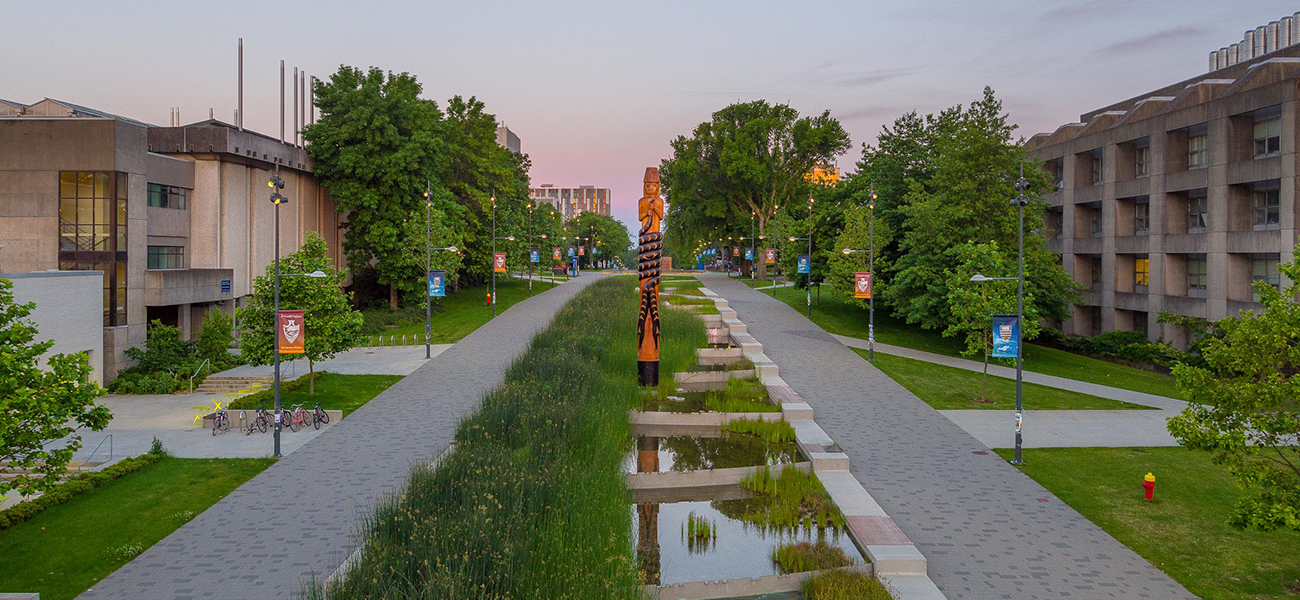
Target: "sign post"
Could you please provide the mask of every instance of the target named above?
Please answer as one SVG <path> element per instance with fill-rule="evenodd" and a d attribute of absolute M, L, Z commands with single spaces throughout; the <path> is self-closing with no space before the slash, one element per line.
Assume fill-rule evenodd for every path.
<path fill-rule="evenodd" d="M 1021 355 L 1021 334 L 1020 317 L 1016 315 L 997 314 L 991 316 L 992 326 L 992 352 L 990 356 L 996 358 L 1010 358 L 1019 359 Z M 1018 403 L 1015 415 L 1015 427 L 1016 449 L 1019 450 L 1021 446 L 1023 414 Z"/>

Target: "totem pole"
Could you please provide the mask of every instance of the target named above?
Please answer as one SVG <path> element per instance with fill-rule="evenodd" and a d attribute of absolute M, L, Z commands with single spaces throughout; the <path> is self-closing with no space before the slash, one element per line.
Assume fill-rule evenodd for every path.
<path fill-rule="evenodd" d="M 662 254 L 663 236 L 660 230 L 660 223 L 663 217 L 664 204 L 660 196 L 660 183 L 657 167 L 646 168 L 644 183 L 644 195 L 639 202 L 639 217 L 641 224 L 639 235 L 639 254 L 638 267 L 640 298 L 640 308 L 638 320 L 638 381 L 641 386 L 654 387 L 658 385 L 660 334 L 658 296 L 660 277 L 660 261 Z"/>

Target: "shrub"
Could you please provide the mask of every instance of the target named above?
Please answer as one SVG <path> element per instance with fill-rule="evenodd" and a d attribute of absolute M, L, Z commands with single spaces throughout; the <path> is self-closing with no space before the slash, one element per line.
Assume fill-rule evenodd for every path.
<path fill-rule="evenodd" d="M 771 553 L 771 559 L 784 574 L 828 569 L 849 566 L 855 563 L 854 559 L 848 556 L 842 548 L 828 544 L 825 540 L 819 540 L 814 543 L 805 541 L 781 545 L 773 549 Z"/>
<path fill-rule="evenodd" d="M 274 401 L 274 389 L 270 388 L 234 399 L 226 406 L 230 410 L 250 410 L 265 406 L 270 407 Z M 301 389 L 314 379 L 318 379 L 326 375 L 329 371 L 317 371 L 299 377 L 290 381 L 282 381 L 280 387 L 282 393 Z"/>
<path fill-rule="evenodd" d="M 195 353 L 200 360 L 209 360 L 212 367 L 211 373 L 230 368 L 238 364 L 238 359 L 228 351 L 234 342 L 233 329 L 233 320 L 224 312 L 216 308 L 212 308 L 205 315 L 194 345 Z"/>
<path fill-rule="evenodd" d="M 66 503 L 78 495 L 133 472 L 155 463 L 165 457 L 163 454 L 155 454 L 151 453 L 124 459 L 100 471 L 75 475 L 65 482 L 56 486 L 44 494 L 30 501 L 20 503 L 0 512 L 0 531 L 33 518 L 47 508 Z M 161 450 L 161 444 L 156 445 Z"/>
<path fill-rule="evenodd" d="M 861 573 L 845 571 L 831 571 L 806 580 L 800 585 L 806 600 L 892 600 L 893 596 L 878 579 Z"/>

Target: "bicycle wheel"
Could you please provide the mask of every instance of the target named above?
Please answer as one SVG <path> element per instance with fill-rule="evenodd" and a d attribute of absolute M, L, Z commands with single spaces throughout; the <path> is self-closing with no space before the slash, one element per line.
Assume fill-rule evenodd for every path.
<path fill-rule="evenodd" d="M 301 426 L 301 422 L 293 412 L 285 412 L 282 418 L 289 429 L 294 432 L 298 432 Z"/>
<path fill-rule="evenodd" d="M 315 411 L 311 413 L 308 413 L 308 417 L 312 423 L 314 428 L 318 430 L 320 429 L 322 422 L 321 415 L 319 411 Z"/>
<path fill-rule="evenodd" d="M 264 413 L 259 413 L 255 420 L 255 424 L 258 430 L 262 433 L 267 432 L 269 425 L 269 420 Z"/>
<path fill-rule="evenodd" d="M 218 414 L 214 417 L 212 431 L 212 435 L 215 436 L 221 428 L 223 417 L 222 415 Z"/>
<path fill-rule="evenodd" d="M 318 414 L 319 414 L 320 422 L 323 424 L 329 424 L 330 420 L 328 413 L 324 410 L 320 410 Z"/>

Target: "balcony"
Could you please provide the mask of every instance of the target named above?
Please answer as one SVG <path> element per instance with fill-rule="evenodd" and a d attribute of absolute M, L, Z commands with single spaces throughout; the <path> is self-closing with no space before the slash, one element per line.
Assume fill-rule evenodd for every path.
<path fill-rule="evenodd" d="M 1139 236 L 1123 236 L 1114 238 L 1115 246 L 1115 252 L 1121 254 L 1144 254 L 1148 253 L 1149 241 L 1149 236 L 1145 235 Z"/>
<path fill-rule="evenodd" d="M 1163 245 L 1164 253 L 1179 254 L 1193 254 L 1204 253 L 1207 251 L 1208 239 L 1208 234 L 1204 233 L 1194 233 L 1190 234 L 1173 234 L 1164 236 Z"/>
<path fill-rule="evenodd" d="M 1282 247 L 1281 230 L 1272 230 L 1227 232 L 1227 253 L 1271 253 L 1286 252 L 1290 249 Z"/>
<path fill-rule="evenodd" d="M 1126 198 L 1147 195 L 1150 193 L 1150 178 L 1146 177 L 1117 182 L 1115 185 L 1115 197 L 1120 198 Z"/>
<path fill-rule="evenodd" d="M 1183 296 L 1173 296 L 1169 295 L 1164 297 L 1165 310 L 1175 314 L 1192 317 L 1207 318 L 1207 306 L 1206 299 Z"/>
<path fill-rule="evenodd" d="M 1135 311 L 1148 311 L 1148 301 L 1149 295 L 1145 293 L 1125 292 L 1114 292 L 1114 308 Z"/>
<path fill-rule="evenodd" d="M 1165 183 L 1164 187 L 1166 191 L 1183 191 L 1204 188 L 1208 187 L 1208 168 L 1201 168 L 1193 170 L 1174 172 L 1165 175 Z"/>
<path fill-rule="evenodd" d="M 1088 237 L 1084 238 L 1073 238 L 1072 250 L 1074 254 L 1101 254 L 1102 250 L 1102 239 L 1098 237 Z"/>
<path fill-rule="evenodd" d="M 165 306 L 223 301 L 233 298 L 231 282 L 233 278 L 233 269 L 170 269 L 166 270 L 149 270 L 145 272 L 145 282 L 144 299 L 146 306 Z"/>
<path fill-rule="evenodd" d="M 1234 185 L 1282 178 L 1282 156 L 1273 157 L 1233 162 L 1228 164 L 1227 173 L 1227 184 Z"/>
<path fill-rule="evenodd" d="M 1073 191 L 1073 202 L 1076 204 L 1083 204 L 1102 201 L 1104 186 L 1100 184 L 1088 186 L 1077 188 Z"/>

